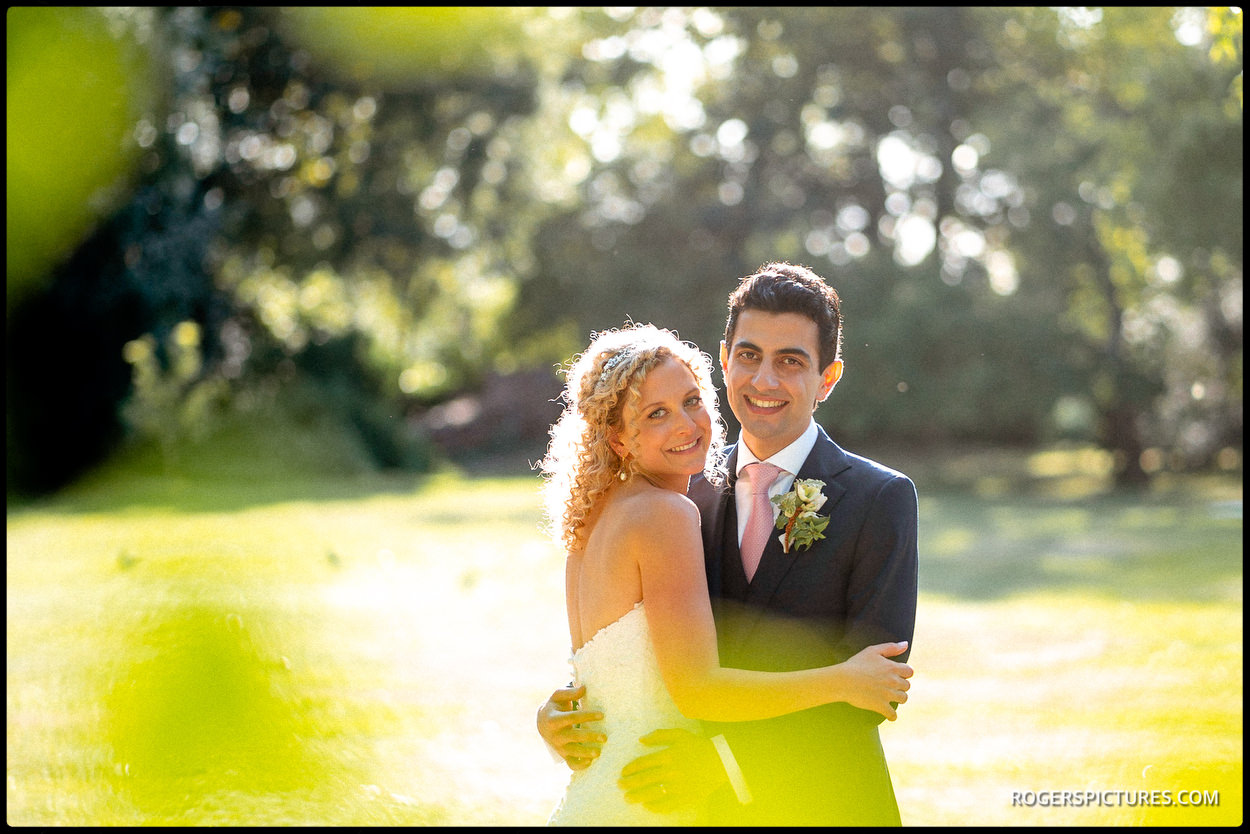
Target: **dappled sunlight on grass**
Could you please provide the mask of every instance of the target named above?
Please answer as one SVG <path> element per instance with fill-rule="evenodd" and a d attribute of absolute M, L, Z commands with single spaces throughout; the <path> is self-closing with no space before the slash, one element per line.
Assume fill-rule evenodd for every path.
<path fill-rule="evenodd" d="M 431 824 L 543 822 L 568 776 L 550 761 L 533 728 L 534 709 L 568 675 L 560 557 L 538 532 L 534 483 L 518 480 L 474 484 L 474 501 L 461 501 L 467 480 L 434 478 L 407 492 L 346 490 L 339 499 L 282 501 L 273 485 L 271 501 L 233 513 L 175 513 L 163 508 L 62 513 L 54 506 L 11 513 L 8 524 L 9 822 L 65 824 Z M 488 494 L 491 524 L 474 526 Z"/>
<path fill-rule="evenodd" d="M 177 501 L 161 500 L 160 476 L 90 482 L 57 498 L 10 511 L 7 520 L 8 815 L 11 825 L 542 825 L 569 775 L 551 761 L 534 728 L 534 710 L 568 676 L 562 557 L 539 529 L 537 475 L 476 477 L 447 472 L 433 475 L 259 480 L 240 493 L 235 483 L 170 475 L 182 491 Z M 1100 495 L 1076 502 L 1034 497 L 982 500 L 967 492 L 921 491 L 921 596 L 915 640 L 913 698 L 881 732 L 906 824 L 1127 824 L 1178 820 L 1197 825 L 1240 820 L 1242 748 L 1241 516 L 1239 486 L 1190 497 Z M 1012 807 L 1012 791 L 1135 789 L 1219 790 L 1219 808 Z"/>
<path fill-rule="evenodd" d="M 1164 599 L 1182 601 L 1240 601 L 1242 597 L 1241 516 L 1228 512 L 1224 501 L 1192 501 L 1173 504 L 1164 499 L 1107 495 L 1072 503 L 1041 500 L 998 499 L 990 501 L 957 494 L 936 496 L 921 494 L 921 590 L 949 598 L 998 599 L 1016 594 L 1066 589 L 1083 590 L 1113 599 Z"/>
<path fill-rule="evenodd" d="M 1242 635 L 1240 603 L 1186 604 L 1105 600 L 1101 595 L 1057 591 L 992 602 L 962 602 L 922 597 L 911 664 L 917 670 L 909 703 L 900 712 L 900 721 L 883 729 L 883 742 L 900 797 L 904 825 L 1132 825 L 1160 815 L 1194 825 L 1237 823 L 1242 815 Z M 1218 790 L 1220 806 L 1176 810 L 1130 806 L 1036 807 L 1012 806 L 1012 792 L 1144 790 Z M 1154 779 L 1147 784 L 1140 774 L 1149 767 Z"/>

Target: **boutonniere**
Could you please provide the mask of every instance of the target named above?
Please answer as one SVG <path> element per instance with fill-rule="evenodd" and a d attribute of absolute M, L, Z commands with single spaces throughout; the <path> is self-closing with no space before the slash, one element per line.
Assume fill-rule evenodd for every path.
<path fill-rule="evenodd" d="M 781 507 L 775 526 L 784 531 L 779 538 L 786 554 L 792 546 L 800 550 L 808 549 L 815 541 L 824 538 L 823 532 L 830 521 L 829 516 L 818 516 L 817 512 L 827 500 L 822 491 L 825 482 L 816 479 L 797 480 L 790 492 L 770 499 Z"/>

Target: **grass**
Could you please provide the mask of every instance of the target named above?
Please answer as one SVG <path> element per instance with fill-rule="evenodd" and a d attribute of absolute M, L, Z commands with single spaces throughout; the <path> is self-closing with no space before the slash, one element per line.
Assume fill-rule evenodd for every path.
<path fill-rule="evenodd" d="M 7 518 L 7 820 L 12 825 L 538 825 L 559 797 L 567 773 L 552 763 L 533 729 L 534 709 L 567 675 L 561 556 L 539 530 L 535 475 L 384 476 L 359 469 L 337 478 L 295 465 L 260 467 L 262 448 L 164 472 L 147 461 L 108 468 L 55 498 L 10 509 Z M 1222 480 L 1137 498 L 1096 491 L 1077 498 L 1051 490 L 928 488 L 918 477 L 922 497 L 921 596 L 912 665 L 917 669 L 912 700 L 882 733 L 906 825 L 1232 825 L 1242 821 L 1242 584 L 1240 482 Z M 1115 804 L 1069 807 L 1013 804 L 1012 797 L 1062 791 L 1130 791 Z M 1138 790 L 1219 792 L 1218 807 L 1147 808 L 1134 799 Z"/>

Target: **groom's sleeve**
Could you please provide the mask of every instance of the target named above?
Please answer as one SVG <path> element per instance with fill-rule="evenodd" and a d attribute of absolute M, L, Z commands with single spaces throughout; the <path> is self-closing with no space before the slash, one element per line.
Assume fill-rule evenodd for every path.
<path fill-rule="evenodd" d="M 723 734 L 718 734 L 711 739 L 725 769 L 731 785 L 739 801 L 744 805 L 752 802 L 752 796 L 743 774 Z"/>
<path fill-rule="evenodd" d="M 918 588 L 918 499 L 913 481 L 900 475 L 884 482 L 870 504 L 857 543 L 855 557 L 845 591 L 849 606 L 839 654 L 849 658 L 868 646 L 886 642 L 908 641 L 908 651 L 893 659 L 903 663 L 911 652 L 913 638 Z"/>
<path fill-rule="evenodd" d="M 710 732 L 722 732 L 733 745 L 734 754 L 753 797 L 753 820 L 774 819 L 789 825 L 827 825 L 830 819 L 865 819 L 875 826 L 897 815 L 877 730 L 884 716 L 840 702 L 763 721 L 714 725 Z M 832 639 L 822 645 L 828 662 L 843 661 L 870 645 L 912 639 L 916 609 L 918 509 L 915 486 L 906 476 L 894 475 L 868 485 L 858 517 L 858 530 L 846 532 L 854 543 L 845 584 L 820 591 L 843 595 L 845 612 Z M 756 632 L 756 648 L 773 635 L 782 635 L 779 645 L 790 643 L 789 631 Z M 802 645 L 815 649 L 816 640 Z"/>

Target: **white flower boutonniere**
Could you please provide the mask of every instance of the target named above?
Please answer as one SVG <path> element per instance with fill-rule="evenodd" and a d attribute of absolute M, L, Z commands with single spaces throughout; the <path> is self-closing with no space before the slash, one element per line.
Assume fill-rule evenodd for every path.
<path fill-rule="evenodd" d="M 786 554 L 792 546 L 802 550 L 810 548 L 815 541 L 824 538 L 823 532 L 830 521 L 829 516 L 819 516 L 816 511 L 824 505 L 826 498 L 822 491 L 825 482 L 816 479 L 796 480 L 791 492 L 770 499 L 781 508 L 775 527 L 784 531 L 779 538 Z"/>

